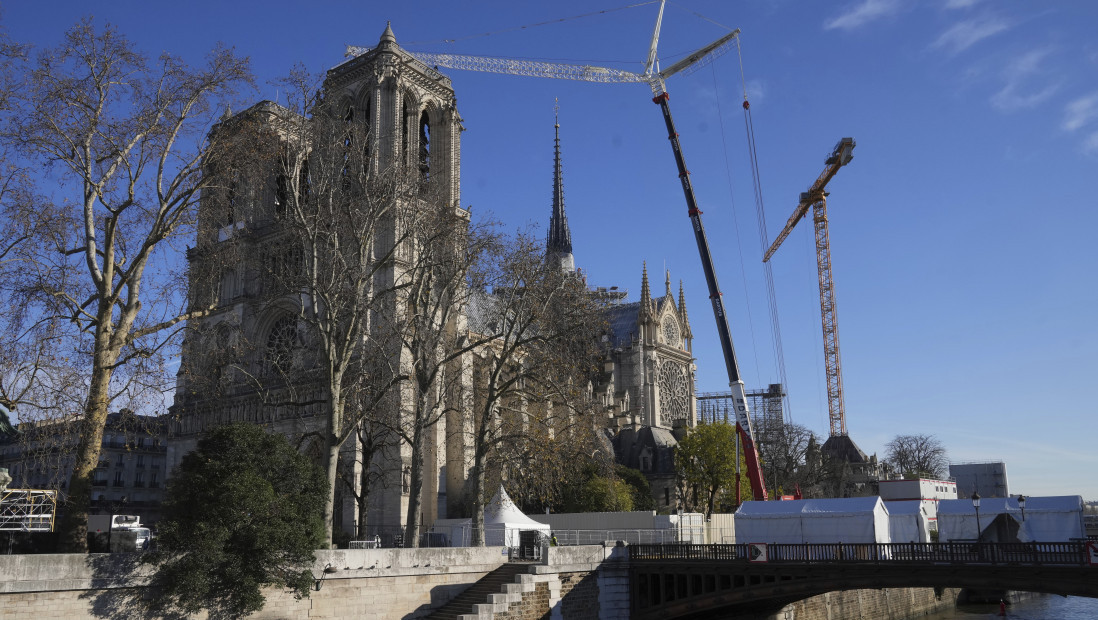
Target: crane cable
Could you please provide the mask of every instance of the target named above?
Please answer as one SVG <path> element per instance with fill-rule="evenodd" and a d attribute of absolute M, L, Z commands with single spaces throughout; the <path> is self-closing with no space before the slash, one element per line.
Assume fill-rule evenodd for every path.
<path fill-rule="evenodd" d="M 758 355 L 758 348 L 751 310 L 750 298 L 744 259 L 737 211 L 735 203 L 727 144 L 723 113 L 720 103 L 721 99 L 716 78 L 716 64 L 710 64 L 713 79 L 715 98 L 717 109 L 717 115 L 721 130 L 722 150 L 724 155 L 726 175 L 733 218 L 732 219 L 735 231 L 736 245 L 739 254 L 741 275 L 741 279 L 744 289 L 745 306 L 749 330 L 752 341 L 752 352 L 754 356 L 756 380 L 762 376 Z"/>
<path fill-rule="evenodd" d="M 741 43 L 739 36 L 735 39 L 744 100 L 742 105 L 744 112 L 745 126 L 749 159 L 751 168 L 759 237 L 762 252 L 766 253 L 769 238 L 766 228 L 764 203 L 761 185 L 761 179 L 758 163 L 755 136 L 743 64 Z M 764 271 L 766 284 L 775 361 L 782 385 L 785 419 L 792 422 L 792 413 L 788 393 L 788 387 L 774 281 L 770 262 L 764 262 Z"/>

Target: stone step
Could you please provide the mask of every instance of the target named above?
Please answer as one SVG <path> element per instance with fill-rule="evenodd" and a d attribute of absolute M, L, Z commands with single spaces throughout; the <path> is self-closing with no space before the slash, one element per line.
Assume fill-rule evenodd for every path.
<path fill-rule="evenodd" d="M 524 563 L 507 563 L 488 574 L 457 596 L 425 617 L 424 620 L 457 620 L 462 615 L 473 613 L 477 606 L 482 605 L 503 604 L 504 597 L 508 596 L 506 585 L 516 583 L 516 577 L 527 572 L 530 564 Z"/>

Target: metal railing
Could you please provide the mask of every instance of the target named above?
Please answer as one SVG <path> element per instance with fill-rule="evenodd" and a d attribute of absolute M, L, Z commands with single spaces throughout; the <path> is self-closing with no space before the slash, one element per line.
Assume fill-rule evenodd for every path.
<path fill-rule="evenodd" d="M 757 561 L 764 556 L 767 563 L 821 563 L 854 562 L 871 563 L 898 562 L 936 564 L 994 564 L 1080 566 L 1088 566 L 1088 556 L 1085 542 L 1053 542 L 1013 543 L 963 542 L 952 541 L 943 543 L 901 543 L 861 544 L 832 543 L 822 544 L 766 544 L 764 553 L 759 546 L 747 544 L 673 545 L 640 544 L 630 546 L 630 560 L 651 561 L 699 560 L 706 561 Z"/>
<path fill-rule="evenodd" d="M 556 546 L 570 546 L 600 544 L 606 541 L 623 541 L 630 545 L 641 544 L 659 544 L 704 543 L 708 540 L 725 540 L 733 535 L 731 529 L 726 533 L 716 529 L 708 530 L 703 526 L 686 526 L 660 529 L 639 529 L 635 528 L 609 529 L 554 529 L 549 533 L 556 537 Z M 439 536 L 449 542 L 443 546 L 466 546 L 473 538 L 473 528 L 469 526 L 445 526 L 430 529 L 430 533 Z M 502 537 L 501 528 L 487 528 L 485 537 L 489 542 L 498 541 Z M 430 546 L 441 546 L 437 543 Z"/>

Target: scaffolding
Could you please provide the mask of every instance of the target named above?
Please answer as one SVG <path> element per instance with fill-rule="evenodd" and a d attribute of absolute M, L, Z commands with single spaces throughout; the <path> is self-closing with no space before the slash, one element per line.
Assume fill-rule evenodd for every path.
<path fill-rule="evenodd" d="M 53 531 L 56 508 L 56 492 L 52 490 L 18 489 L 6 489 L 0 495 L 0 531 L 19 532 L 44 532 Z"/>
<path fill-rule="evenodd" d="M 784 421 L 783 398 L 785 394 L 780 383 L 776 383 L 763 390 L 747 391 L 746 396 L 755 432 L 760 442 L 781 434 Z M 696 395 L 697 422 L 701 423 L 722 422 L 735 422 L 735 409 L 731 392 L 709 392 Z"/>

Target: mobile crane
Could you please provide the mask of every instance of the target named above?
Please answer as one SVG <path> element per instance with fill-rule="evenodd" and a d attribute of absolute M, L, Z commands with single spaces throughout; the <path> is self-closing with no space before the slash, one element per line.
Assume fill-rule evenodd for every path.
<path fill-rule="evenodd" d="M 642 74 L 602 67 L 459 55 L 408 52 L 414 57 L 431 67 L 607 83 L 647 83 L 654 94 L 652 101 L 661 108 L 686 202 L 712 305 L 735 407 L 736 429 L 741 439 L 753 497 L 757 500 L 767 500 L 767 493 L 757 451 L 748 404 L 733 345 L 727 316 L 715 272 L 708 242 L 695 196 L 669 106 L 665 80 L 674 74 L 701 68 L 726 50 L 741 31 L 736 29 L 701 48 L 662 71 L 658 71 L 657 46 L 666 0 L 661 0 L 658 14 L 644 70 Z M 347 56 L 357 56 L 367 52 L 368 48 L 348 46 Z"/>

